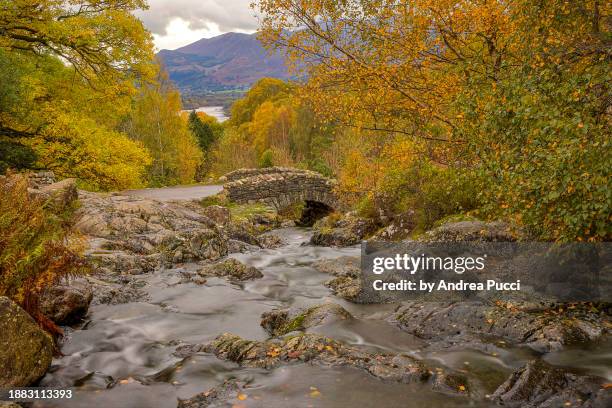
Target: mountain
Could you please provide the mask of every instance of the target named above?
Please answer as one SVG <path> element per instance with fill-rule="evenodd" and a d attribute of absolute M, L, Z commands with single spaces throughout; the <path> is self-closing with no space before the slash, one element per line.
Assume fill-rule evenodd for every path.
<path fill-rule="evenodd" d="M 271 55 L 262 46 L 257 39 L 255 34 L 246 34 L 229 32 L 212 38 L 205 38 L 175 50 L 162 50 L 157 54 L 169 73 L 170 78 L 176 85 L 184 96 L 200 95 L 217 91 L 246 89 L 259 79 L 263 77 L 271 77 L 285 79 L 289 78 L 282 55 L 275 53 Z"/>

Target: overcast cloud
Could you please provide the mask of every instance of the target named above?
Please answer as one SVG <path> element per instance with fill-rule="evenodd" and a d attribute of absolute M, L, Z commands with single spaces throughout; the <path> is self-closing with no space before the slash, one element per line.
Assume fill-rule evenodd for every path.
<path fill-rule="evenodd" d="M 205 37 L 210 37 L 230 31 L 252 33 L 257 27 L 257 20 L 254 15 L 254 11 L 250 7 L 251 0 L 148 0 L 150 8 L 146 11 L 140 11 L 136 13 L 145 25 L 154 35 L 156 47 L 160 49 L 174 49 L 188 44 Z"/>

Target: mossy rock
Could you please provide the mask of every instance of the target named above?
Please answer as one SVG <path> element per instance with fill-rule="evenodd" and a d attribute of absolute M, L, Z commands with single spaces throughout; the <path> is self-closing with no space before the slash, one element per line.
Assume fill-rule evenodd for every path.
<path fill-rule="evenodd" d="M 6 297 L 0 297 L 0 368 L 0 388 L 8 388 L 28 386 L 34 383 L 44 375 L 51 364 L 54 347 L 52 337 L 42 330 L 32 318 L 16 304 Z"/>
<path fill-rule="evenodd" d="M 352 319 L 351 314 L 341 306 L 334 303 L 325 303 L 325 304 L 314 306 L 306 310 L 292 313 L 287 310 L 275 310 L 262 314 L 262 319 L 261 326 L 272 335 L 278 336 L 297 331 L 304 331 L 313 327 L 331 323 L 335 321 Z"/>

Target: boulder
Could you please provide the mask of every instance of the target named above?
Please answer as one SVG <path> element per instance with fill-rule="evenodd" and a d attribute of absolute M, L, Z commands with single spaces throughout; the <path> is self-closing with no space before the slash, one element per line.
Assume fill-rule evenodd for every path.
<path fill-rule="evenodd" d="M 33 384 L 45 374 L 51 363 L 54 347 L 52 337 L 41 329 L 31 316 L 9 299 L 5 297 L 0 297 L 0 368 L 0 388 L 10 388 L 28 386 Z"/>
<path fill-rule="evenodd" d="M 245 367 L 252 367 L 270 369 L 293 363 L 310 362 L 327 366 L 349 366 L 364 370 L 376 377 L 383 380 L 405 383 L 412 383 L 417 382 L 434 384 L 439 383 L 449 384 L 453 382 L 442 379 L 436 380 L 440 374 L 435 370 L 426 366 L 423 362 L 409 355 L 370 351 L 366 349 L 350 346 L 329 338 L 314 334 L 287 335 L 280 339 L 275 339 L 267 341 L 257 341 L 247 340 L 229 333 L 224 333 L 209 343 L 196 345 L 180 345 L 174 354 L 183 358 L 201 352 L 213 353 L 219 358 L 231 361 Z M 454 391 L 455 395 L 471 395 L 470 384 L 466 382 L 458 385 Z M 450 387 L 443 392 L 451 392 Z M 454 373 L 450 372 L 445 374 L 449 376 Z"/>
<path fill-rule="evenodd" d="M 448 222 L 425 233 L 420 239 L 424 241 L 437 241 L 448 242 L 471 241 L 496 242 L 512 242 L 520 240 L 526 237 L 525 233 L 516 227 L 509 224 L 503 221 L 496 221 L 487 223 L 479 220 L 469 220 L 471 221 Z"/>
<path fill-rule="evenodd" d="M 172 263 L 191 262 L 201 260 L 216 260 L 228 254 L 227 238 L 222 232 L 215 228 L 200 228 L 202 229 L 193 230 L 168 237 L 162 244 L 164 248 L 163 253 L 165 254 L 166 260 Z"/>
<path fill-rule="evenodd" d="M 230 379 L 224 381 L 221 385 L 212 388 L 204 392 L 198 394 L 188 399 L 178 401 L 178 408 L 204 408 L 214 406 L 230 406 L 228 400 L 236 398 L 243 389 L 244 385 L 235 379 Z M 237 407 L 237 404 L 232 406 Z"/>
<path fill-rule="evenodd" d="M 54 209 L 60 211 L 69 207 L 77 200 L 78 194 L 76 184 L 76 179 L 69 178 L 58 182 L 46 185 L 42 185 L 37 189 L 29 189 L 30 193 L 40 198 L 46 202 L 46 205 L 50 206 Z"/>
<path fill-rule="evenodd" d="M 377 232 L 370 238 L 371 240 L 386 241 L 400 241 L 409 238 L 416 227 L 416 216 L 412 209 L 394 217 L 392 221 L 388 225 Z"/>
<path fill-rule="evenodd" d="M 490 304 L 476 301 L 452 302 L 411 301 L 402 303 L 390 320 L 402 329 L 420 338 L 428 340 L 432 343 L 437 342 L 452 343 L 454 337 L 461 338 L 464 342 L 468 339 L 486 337 L 505 338 L 508 343 L 525 345 L 539 352 L 548 352 L 562 349 L 564 346 L 590 342 L 600 339 L 605 333 L 609 322 L 608 318 L 589 311 L 588 306 L 565 311 L 561 314 L 557 314 L 554 308 L 550 309 L 530 310 L 531 304 L 524 308 L 519 304 L 504 303 Z"/>
<path fill-rule="evenodd" d="M 331 259 L 326 259 L 316 262 L 311 266 L 321 272 L 331 274 L 333 278 L 324 284 L 331 289 L 333 294 L 346 300 L 357 303 L 361 303 L 366 302 L 362 289 L 360 262 L 359 258 L 347 256 Z"/>
<path fill-rule="evenodd" d="M 307 309 L 293 312 L 289 310 L 275 310 L 263 313 L 262 316 L 261 326 L 270 334 L 274 336 L 283 335 L 295 331 L 305 331 L 310 328 L 327 324 L 341 320 L 347 320 L 352 318 L 349 312 L 339 305 L 334 303 L 326 303 L 321 305 L 317 305 Z"/>
<path fill-rule="evenodd" d="M 206 216 L 219 225 L 224 225 L 228 224 L 231 220 L 231 214 L 228 208 L 223 206 L 215 205 L 211 205 L 202 209 L 201 212 Z"/>
<path fill-rule="evenodd" d="M 362 288 L 361 279 L 353 276 L 345 275 L 341 276 L 338 276 L 326 282 L 325 281 L 325 286 L 331 289 L 331 290 L 334 295 L 349 301 L 357 303 L 370 303 L 365 300 L 362 295 Z"/>
<path fill-rule="evenodd" d="M 330 216 L 324 218 L 315 223 L 314 228 L 314 233 L 310 241 L 311 244 L 321 246 L 330 246 L 343 247 L 355 245 L 359 243 L 368 236 L 372 234 L 376 229 L 376 225 L 374 221 L 370 219 L 358 217 L 349 213 L 348 215 L 336 221 Z"/>
<path fill-rule="evenodd" d="M 0 408 L 22 408 L 22 406 L 17 404 L 18 403 L 5 401 L 0 401 Z"/>
<path fill-rule="evenodd" d="M 261 248 L 268 249 L 272 249 L 277 248 L 283 245 L 284 243 L 283 241 L 279 236 L 270 234 L 264 234 L 266 235 L 261 235 L 257 237 L 257 240 L 258 244 Z"/>
<path fill-rule="evenodd" d="M 360 273 L 360 260 L 358 257 L 342 256 L 341 257 L 329 259 L 323 259 L 312 264 L 313 268 L 320 272 L 329 274 L 335 276 L 348 276 L 359 277 Z"/>
<path fill-rule="evenodd" d="M 45 291 L 41 299 L 40 307 L 42 312 L 48 317 L 56 323 L 62 325 L 67 325 L 79 322 L 87 313 L 88 309 L 93 297 L 93 293 L 90 286 L 82 282 L 74 282 L 69 285 L 61 285 L 55 286 Z"/>
<path fill-rule="evenodd" d="M 227 279 L 232 282 L 238 282 L 248 280 L 261 278 L 263 275 L 256 267 L 248 266 L 233 258 L 230 258 L 223 261 L 208 265 L 205 266 L 197 272 L 198 275 L 205 278 L 210 277 L 222 277 Z"/>
<path fill-rule="evenodd" d="M 612 389 L 605 386 L 607 381 L 602 378 L 573 374 L 561 368 L 553 367 L 541 360 L 536 360 L 528 363 L 520 369 L 514 372 L 494 393 L 491 397 L 495 402 L 508 407 L 539 408 L 573 407 L 606 408 L 612 406 Z"/>
<path fill-rule="evenodd" d="M 29 174 L 28 179 L 29 183 L 32 188 L 39 188 L 42 186 L 52 184 L 56 182 L 55 174 L 51 171 L 40 171 L 38 172 Z"/>

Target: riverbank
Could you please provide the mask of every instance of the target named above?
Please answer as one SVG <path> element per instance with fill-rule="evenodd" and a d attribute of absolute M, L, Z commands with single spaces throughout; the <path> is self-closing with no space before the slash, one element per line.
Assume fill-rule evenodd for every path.
<path fill-rule="evenodd" d="M 322 221 L 323 230 L 291 227 L 291 222 L 268 212 L 233 212 L 218 205 L 203 206 L 196 201 L 164 202 L 140 197 L 79 192 L 78 230 L 87 237 L 90 249 L 86 252 L 95 272 L 81 280 L 93 290 L 93 300 L 87 315 L 77 324 L 66 327 L 60 345 L 63 356 L 55 358 L 39 385 L 45 387 L 75 387 L 73 400 L 34 404 L 38 407 L 141 406 L 172 407 L 200 407 L 238 404 L 259 407 L 314 406 L 320 407 L 379 406 L 382 399 L 387 406 L 430 407 L 494 406 L 501 403 L 543 407 L 570 402 L 572 406 L 604 406 L 610 393 L 604 385 L 612 379 L 609 356 L 612 345 L 605 330 L 576 342 L 562 343 L 557 348 L 537 349 L 525 343 L 525 335 L 541 329 L 540 345 L 562 332 L 565 317 L 551 318 L 554 324 L 524 327 L 519 323 L 533 320 L 533 315 L 500 305 L 469 306 L 440 304 L 357 304 L 359 288 L 354 286 L 359 269 L 359 245 L 364 223 L 355 219 L 330 229 Z M 490 334 L 485 315 L 493 310 L 506 325 Z M 334 246 L 320 245 L 315 236 L 334 235 Z M 610 327 L 605 314 L 589 312 L 603 319 L 596 327 Z M 337 240 L 352 231 L 354 242 Z"/>

